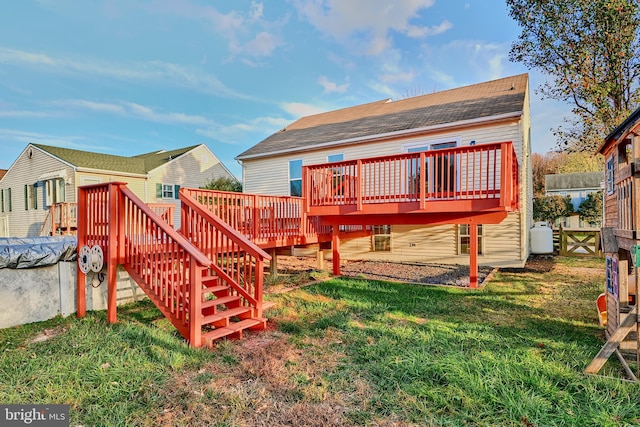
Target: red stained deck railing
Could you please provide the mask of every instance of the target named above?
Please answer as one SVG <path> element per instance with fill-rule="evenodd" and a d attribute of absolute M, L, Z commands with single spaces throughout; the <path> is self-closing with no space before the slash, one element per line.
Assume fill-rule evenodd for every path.
<path fill-rule="evenodd" d="M 303 194 L 308 202 L 307 214 L 312 215 L 334 215 L 347 212 L 360 213 L 375 213 L 380 211 L 380 206 L 394 204 L 399 206 L 406 205 L 407 211 L 427 211 L 440 202 L 440 211 L 455 212 L 480 209 L 497 209 L 510 210 L 517 207 L 518 171 L 515 153 L 511 142 L 503 142 L 378 157 L 306 166 L 303 169 Z M 354 209 L 346 210 L 347 205 Z"/>
<path fill-rule="evenodd" d="M 180 192 L 189 198 L 198 202 L 203 208 L 222 220 L 232 228 L 262 248 L 287 246 L 294 244 L 316 243 L 321 235 L 329 236 L 330 230 L 329 226 L 319 226 L 319 218 L 305 215 L 303 207 L 303 199 L 299 197 L 262 195 L 199 189 L 183 188 Z"/>
<path fill-rule="evenodd" d="M 108 298 L 108 319 L 111 323 L 116 321 L 115 310 L 116 296 L 115 283 L 116 265 L 123 264 L 132 277 L 161 311 L 193 346 L 201 347 L 201 302 L 202 276 L 212 262 L 184 237 L 171 227 L 156 213 L 129 190 L 124 183 L 107 183 L 80 187 L 78 193 L 78 247 L 99 245 L 103 251 L 109 283 Z M 79 272 L 78 301 L 78 315 L 84 315 L 86 297 L 83 284 L 84 275 Z"/>
<path fill-rule="evenodd" d="M 181 215 L 181 233 L 187 237 L 200 251 L 213 261 L 211 266 L 214 272 L 221 280 L 221 284 L 230 286 L 233 291 L 231 295 L 237 295 L 241 297 L 241 303 L 245 306 L 255 307 L 257 311 L 256 316 L 260 317 L 262 312 L 263 273 L 265 262 L 271 259 L 269 255 L 243 236 L 220 218 L 213 214 L 189 195 L 191 190 L 180 189 L 180 198 L 182 202 Z"/>

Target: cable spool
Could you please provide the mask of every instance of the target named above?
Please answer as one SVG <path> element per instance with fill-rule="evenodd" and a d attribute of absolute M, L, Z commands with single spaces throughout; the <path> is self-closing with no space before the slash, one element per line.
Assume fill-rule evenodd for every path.
<path fill-rule="evenodd" d="M 85 244 L 81 249 L 78 258 L 78 262 L 80 270 L 85 274 L 86 274 L 90 271 L 97 273 L 101 271 L 104 265 L 104 258 L 102 249 L 97 245 L 95 245 L 91 248 Z"/>

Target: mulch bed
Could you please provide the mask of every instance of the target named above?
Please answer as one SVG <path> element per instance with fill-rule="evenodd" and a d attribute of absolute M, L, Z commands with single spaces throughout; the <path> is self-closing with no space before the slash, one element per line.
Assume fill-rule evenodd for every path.
<path fill-rule="evenodd" d="M 352 261 L 342 260 L 341 265 L 341 274 L 344 276 L 375 280 L 379 280 L 400 282 L 469 287 L 469 266 L 459 265 L 412 263 L 400 263 L 364 260 L 360 261 Z M 278 256 L 278 273 L 293 274 L 305 271 L 309 272 L 317 269 L 316 258 L 288 256 Z M 494 267 L 478 267 L 478 280 L 480 286 L 494 270 Z M 324 268 L 330 270 L 330 260 Z"/>

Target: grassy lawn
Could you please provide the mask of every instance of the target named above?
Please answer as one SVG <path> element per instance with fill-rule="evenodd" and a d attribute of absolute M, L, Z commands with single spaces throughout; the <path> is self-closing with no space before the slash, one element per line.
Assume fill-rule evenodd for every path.
<path fill-rule="evenodd" d="M 90 313 L 86 319 L 65 318 L 0 331 L 0 403 L 70 403 L 72 425 L 99 426 L 123 425 L 316 426 L 386 425 L 507 426 L 640 426 L 640 385 L 620 380 L 624 374 L 613 356 L 598 376 L 587 376 L 582 372 L 603 344 L 603 332 L 596 322 L 595 299 L 603 287 L 603 261 L 556 258 L 523 271 L 500 271 L 479 291 L 342 278 L 328 280 L 288 292 L 268 296 L 278 305 L 268 313 L 270 329 L 235 342 L 221 342 L 213 351 L 189 349 L 150 303 L 140 303 L 119 309 L 119 324 L 107 326 L 104 312 Z"/>

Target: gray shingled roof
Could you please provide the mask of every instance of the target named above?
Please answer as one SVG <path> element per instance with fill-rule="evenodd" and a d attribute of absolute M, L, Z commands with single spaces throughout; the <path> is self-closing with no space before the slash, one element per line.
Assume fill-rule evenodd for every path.
<path fill-rule="evenodd" d="M 111 155 L 71 149 L 37 144 L 31 144 L 36 147 L 76 167 L 139 174 L 145 174 L 159 166 L 191 150 L 198 146 L 192 146 L 169 151 L 157 151 L 130 157 Z"/>
<path fill-rule="evenodd" d="M 555 174 L 545 175 L 545 191 L 558 191 L 576 189 L 581 189 L 600 188 L 600 184 L 604 179 L 604 172 L 598 172 L 569 173 L 563 174 Z"/>
<path fill-rule="evenodd" d="M 313 146 L 335 142 L 356 139 L 365 139 L 369 136 L 381 135 L 438 125 L 513 113 L 522 113 L 528 81 L 528 75 L 520 75 L 464 87 L 397 101 L 380 101 L 344 109 L 301 118 L 286 128 L 275 133 L 236 157 L 239 161 L 246 158 L 266 156 L 270 154 L 301 150 Z"/>

